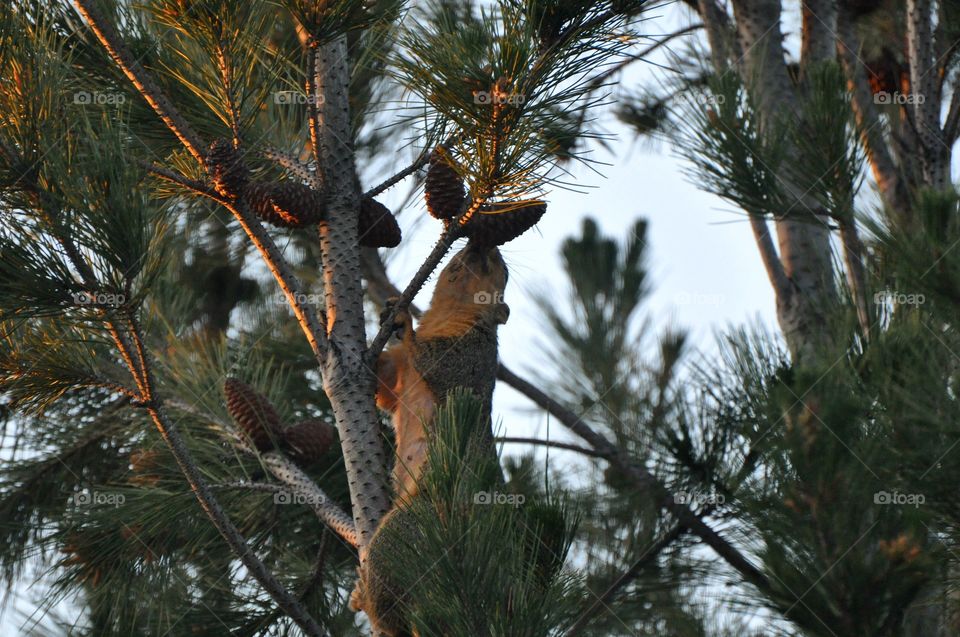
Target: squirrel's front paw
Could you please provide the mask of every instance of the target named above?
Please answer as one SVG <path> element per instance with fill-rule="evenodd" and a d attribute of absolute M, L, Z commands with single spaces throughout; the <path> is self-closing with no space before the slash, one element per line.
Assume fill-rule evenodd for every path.
<path fill-rule="evenodd" d="M 401 339 L 404 337 L 405 331 L 408 325 L 410 325 L 411 319 L 410 315 L 407 309 L 403 309 L 396 313 L 391 326 L 392 333 Z M 380 316 L 381 326 L 390 320 L 390 315 L 400 300 L 400 297 L 391 297 L 385 301 L 384 308 Z"/>

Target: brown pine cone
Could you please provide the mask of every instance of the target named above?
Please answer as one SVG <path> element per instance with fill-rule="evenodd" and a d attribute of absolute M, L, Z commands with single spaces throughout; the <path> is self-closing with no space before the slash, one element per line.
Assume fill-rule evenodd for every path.
<path fill-rule="evenodd" d="M 141 449 L 137 449 L 130 453 L 129 460 L 132 474 L 129 479 L 129 483 L 141 486 L 155 486 L 159 481 L 159 475 L 156 470 L 160 467 L 158 462 L 160 454 L 157 450 Z"/>
<path fill-rule="evenodd" d="M 395 247 L 399 244 L 402 237 L 400 227 L 392 213 L 387 207 L 372 198 L 364 198 L 361 202 L 359 218 L 359 242 L 361 246 L 374 247 Z"/>
<path fill-rule="evenodd" d="M 281 430 L 281 418 L 267 397 L 241 381 L 232 378 L 225 381 L 224 388 L 227 410 L 238 426 L 246 435 L 259 451 L 267 451 L 273 448 L 273 440 Z"/>
<path fill-rule="evenodd" d="M 317 419 L 310 419 L 292 425 L 284 431 L 284 441 L 289 449 L 292 456 L 296 459 L 305 463 L 315 462 L 322 458 L 334 442 L 335 436 L 334 427 L 325 421 Z"/>
<path fill-rule="evenodd" d="M 322 195 L 305 185 L 292 182 L 283 182 L 278 184 L 256 183 L 247 187 L 247 193 L 252 210 L 261 219 L 278 227 L 293 228 L 300 228 L 318 223 L 326 217 L 326 208 Z"/>
<path fill-rule="evenodd" d="M 249 172 L 236 149 L 231 142 L 219 138 L 210 145 L 205 158 L 205 163 L 215 189 L 220 195 L 233 198 L 239 195 L 246 186 L 249 180 Z"/>
<path fill-rule="evenodd" d="M 466 194 L 463 180 L 453 167 L 452 162 L 444 149 L 438 148 L 431 156 L 430 162 L 425 181 L 425 199 L 429 214 L 435 218 L 443 220 L 454 218 L 458 215 L 464 202 Z"/>
<path fill-rule="evenodd" d="M 516 238 L 534 226 L 542 217 L 546 211 L 547 203 L 539 200 L 530 200 L 523 202 L 507 202 L 483 206 L 467 223 L 464 228 L 464 236 L 468 237 L 471 241 L 484 247 L 493 247 L 502 245 Z"/>

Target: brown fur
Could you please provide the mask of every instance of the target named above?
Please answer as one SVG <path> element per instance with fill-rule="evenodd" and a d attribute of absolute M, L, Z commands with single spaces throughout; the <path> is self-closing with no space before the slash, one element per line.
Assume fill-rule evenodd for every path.
<path fill-rule="evenodd" d="M 398 501 L 416 494 L 416 481 L 422 472 L 426 455 L 427 435 L 424 423 L 429 423 L 438 405 L 450 390 L 456 387 L 472 389 L 480 397 L 488 412 L 496 373 L 496 327 L 506 321 L 509 311 L 502 299 L 507 277 L 505 264 L 497 248 L 486 252 L 469 245 L 456 255 L 440 274 L 429 308 L 414 333 L 409 315 L 399 317 L 404 340 L 381 355 L 377 370 L 378 382 L 377 403 L 380 408 L 391 413 L 396 439 L 396 456 L 393 474 L 393 484 Z"/>
<path fill-rule="evenodd" d="M 377 405 L 391 414 L 396 440 L 396 456 L 393 474 L 396 505 L 406 502 L 417 494 L 417 481 L 423 472 L 427 456 L 428 426 L 450 390 L 460 387 L 472 390 L 482 401 L 484 413 L 489 414 L 497 367 L 497 327 L 506 321 L 510 311 L 502 300 L 507 278 L 506 266 L 498 250 L 467 244 L 441 272 L 428 310 L 423 316 L 415 333 L 409 315 L 399 317 L 398 326 L 402 332 L 402 342 L 383 353 L 378 362 Z M 370 545 L 360 570 L 360 578 L 351 598 L 353 610 L 364 610 L 376 630 L 388 637 L 398 637 L 409 634 L 404 609 L 404 583 L 388 581 L 376 567 L 378 552 L 392 551 L 382 531 L 387 526 L 402 532 L 405 526 L 403 511 L 395 506 L 382 522 Z"/>

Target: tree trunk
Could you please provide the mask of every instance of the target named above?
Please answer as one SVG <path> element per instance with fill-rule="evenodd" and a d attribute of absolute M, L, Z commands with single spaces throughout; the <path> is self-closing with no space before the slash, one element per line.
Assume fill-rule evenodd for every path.
<path fill-rule="evenodd" d="M 374 399 L 375 379 L 373 372 L 365 365 L 366 341 L 358 228 L 360 195 L 352 148 L 349 106 L 349 73 L 346 38 L 341 36 L 329 44 L 319 47 L 314 54 L 316 95 L 323 97 L 315 100 L 320 143 L 316 149 L 318 163 L 325 189 L 329 214 L 328 222 L 319 227 L 325 288 L 328 346 L 324 366 L 324 385 L 334 413 L 343 451 L 359 548 L 362 556 L 382 517 L 390 507 L 386 484 L 386 461 Z"/>
<path fill-rule="evenodd" d="M 833 264 L 831 258 L 830 229 L 816 202 L 801 189 L 789 175 L 781 174 L 780 181 L 794 203 L 781 213 L 775 222 L 781 263 L 789 285 L 777 289 L 777 316 L 795 362 L 813 362 L 831 344 L 827 323 L 827 316 L 835 296 Z M 746 52 L 739 63 L 740 73 L 756 98 L 762 119 L 769 122 L 796 112 L 798 99 L 783 57 L 780 23 L 780 5 L 778 0 L 735 0 L 733 4 L 740 49 Z M 804 39 L 804 50 L 812 57 L 804 61 L 804 69 L 820 56 L 833 54 L 835 43 L 824 32 L 830 30 L 825 26 Z"/>

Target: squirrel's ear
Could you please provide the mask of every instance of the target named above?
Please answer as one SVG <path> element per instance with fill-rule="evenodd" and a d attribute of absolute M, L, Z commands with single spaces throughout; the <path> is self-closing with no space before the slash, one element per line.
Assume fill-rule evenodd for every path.
<path fill-rule="evenodd" d="M 498 303 L 495 312 L 495 317 L 497 324 L 505 324 L 508 319 L 510 314 L 510 310 L 508 305 L 504 303 Z"/>

